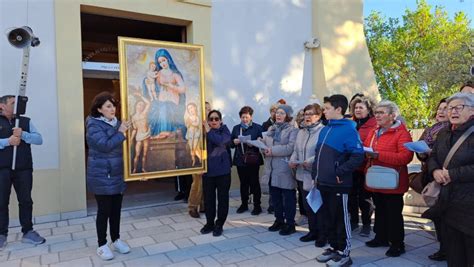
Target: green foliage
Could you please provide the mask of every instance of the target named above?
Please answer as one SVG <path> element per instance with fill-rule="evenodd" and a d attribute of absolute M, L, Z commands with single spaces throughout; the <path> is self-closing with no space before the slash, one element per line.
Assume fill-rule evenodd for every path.
<path fill-rule="evenodd" d="M 408 126 L 413 127 L 414 120 L 423 121 L 428 121 L 432 116 L 440 99 L 446 97 L 459 90 L 460 85 L 471 78 L 468 67 L 472 64 L 474 44 L 474 31 L 469 25 L 470 21 L 465 13 L 459 11 L 451 21 L 442 7 L 437 6 L 433 9 L 425 0 L 420 0 L 415 11 L 406 9 L 401 24 L 399 19 L 383 17 L 379 12 L 372 12 L 365 20 L 364 30 L 379 90 L 383 99 L 388 99 L 398 104 L 402 115 L 406 119 Z"/>

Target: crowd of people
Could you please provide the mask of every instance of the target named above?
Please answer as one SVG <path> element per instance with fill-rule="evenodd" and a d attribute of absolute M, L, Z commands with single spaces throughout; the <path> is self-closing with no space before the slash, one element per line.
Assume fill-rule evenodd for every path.
<path fill-rule="evenodd" d="M 232 166 L 236 166 L 240 184 L 241 203 L 236 212 L 241 213 L 249 211 L 249 202 L 254 206 L 250 214 L 256 216 L 262 213 L 261 184 L 269 186 L 268 212 L 274 214 L 275 220 L 268 230 L 283 235 L 290 235 L 296 232 L 296 212 L 300 210 L 300 217 L 307 217 L 308 232 L 300 238 L 300 242 L 314 242 L 315 246 L 327 248 L 315 259 L 330 266 L 351 266 L 351 235 L 355 233 L 368 238 L 371 234 L 372 215 L 374 214 L 373 238 L 365 243 L 368 248 L 387 247 L 386 256 L 397 257 L 405 253 L 403 208 L 404 204 L 403 196 L 409 189 L 408 166 L 414 155 L 405 145 L 413 140 L 396 104 L 385 99 L 377 103 L 368 96 L 357 94 L 349 101 L 344 95 L 336 94 L 324 98 L 322 103 L 310 103 L 294 114 L 293 108 L 282 100 L 270 107 L 270 118 L 261 125 L 253 121 L 253 107 L 245 106 L 239 110 L 240 122 L 230 130 L 223 122 L 221 112 L 207 106 L 202 129 L 207 141 L 207 173 L 193 175 L 189 197 L 189 215 L 199 217 L 199 210 L 205 210 L 206 223 L 200 232 L 204 234 L 222 235 L 229 210 L 229 196 Z M 425 130 L 420 140 L 424 140 L 430 149 L 417 155 L 422 162 L 423 185 L 434 181 L 440 188 L 439 199 L 422 215 L 435 221 L 437 237 L 440 242 L 440 250 L 428 257 L 433 260 L 447 260 L 449 266 L 474 266 L 474 140 L 474 89 L 472 83 L 467 83 L 455 94 L 439 102 L 433 125 Z M 86 124 L 86 138 L 89 149 L 87 168 L 87 186 L 96 198 L 98 208 L 96 222 L 98 242 L 97 254 L 106 261 L 114 257 L 111 247 L 119 253 L 129 253 L 131 248 L 120 238 L 120 213 L 124 190 L 122 145 L 131 126 L 131 122 L 120 122 L 115 115 L 117 102 L 110 93 L 103 92 L 95 97 Z M 0 97 L 0 206 L 0 249 L 6 247 L 8 228 L 8 204 L 12 183 L 17 192 L 23 236 L 22 241 L 37 244 L 45 243 L 45 239 L 33 230 L 31 193 L 32 179 L 31 144 L 42 144 L 41 136 L 28 118 L 21 116 L 19 129 L 12 127 L 14 96 Z M 18 147 L 17 169 L 11 171 L 12 156 L 11 149 Z M 107 245 L 107 227 L 113 245 Z M 315 199 L 319 201 L 320 206 L 314 206 Z M 263 164 L 262 177 L 258 175 Z"/>

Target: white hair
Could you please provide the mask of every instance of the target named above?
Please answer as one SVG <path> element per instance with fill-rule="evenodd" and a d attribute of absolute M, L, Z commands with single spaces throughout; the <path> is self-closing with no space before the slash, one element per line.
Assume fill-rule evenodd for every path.
<path fill-rule="evenodd" d="M 468 93 L 463 93 L 459 92 L 454 94 L 447 99 L 448 106 L 451 101 L 459 99 L 464 101 L 464 104 L 471 107 L 474 107 L 474 94 Z"/>
<path fill-rule="evenodd" d="M 394 102 L 387 100 L 383 100 L 377 104 L 376 108 L 385 108 L 387 109 L 389 114 L 394 114 L 397 116 L 401 116 L 399 108 Z"/>

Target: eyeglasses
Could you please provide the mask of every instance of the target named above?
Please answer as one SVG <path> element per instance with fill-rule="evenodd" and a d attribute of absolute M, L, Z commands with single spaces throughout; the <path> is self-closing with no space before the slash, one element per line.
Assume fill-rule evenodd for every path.
<path fill-rule="evenodd" d="M 456 106 L 450 106 L 446 109 L 448 109 L 448 112 L 452 112 L 454 110 L 458 113 L 462 112 L 464 108 L 464 107 L 468 106 L 466 107 L 472 107 L 469 105 L 458 105 Z"/>
<path fill-rule="evenodd" d="M 383 111 L 375 111 L 374 114 L 375 116 L 379 115 L 377 116 L 381 116 L 385 114 L 388 114 Z"/>
<path fill-rule="evenodd" d="M 218 117 L 209 117 L 208 120 L 211 121 L 220 121 L 220 118 Z"/>

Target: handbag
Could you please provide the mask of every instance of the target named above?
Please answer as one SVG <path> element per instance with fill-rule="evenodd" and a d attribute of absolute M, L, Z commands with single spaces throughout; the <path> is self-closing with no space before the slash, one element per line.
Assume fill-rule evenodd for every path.
<path fill-rule="evenodd" d="M 435 181 L 432 181 L 424 188 L 422 192 L 422 196 L 426 204 L 430 207 L 434 206 L 436 203 L 438 199 L 441 189 L 441 185 Z M 469 136 L 473 131 L 474 133 L 474 126 L 472 126 L 467 130 L 463 134 L 457 141 L 450 150 L 443 164 L 443 168 L 446 170 L 452 158 L 455 153 L 461 145 Z"/>
<path fill-rule="evenodd" d="M 398 188 L 399 184 L 399 175 L 398 171 L 392 168 L 374 165 L 367 169 L 366 179 L 366 183 L 367 187 L 374 189 L 394 189 Z"/>
<path fill-rule="evenodd" d="M 247 165 L 252 166 L 259 165 L 260 161 L 260 153 L 255 151 L 251 149 L 244 150 L 244 146 L 241 142 L 241 146 L 243 155 L 243 162 Z M 240 135 L 242 135 L 242 128 L 240 128 Z"/>
<path fill-rule="evenodd" d="M 421 171 L 422 172 L 414 172 L 409 174 L 408 177 L 409 183 L 409 187 L 419 194 L 421 194 L 423 190 L 426 185 L 424 181 L 425 181 L 425 172 Z"/>
<path fill-rule="evenodd" d="M 366 186 L 372 189 L 394 189 L 398 188 L 399 184 L 399 175 L 398 171 L 392 168 L 381 166 L 376 165 L 372 165 L 367 171 L 366 176 Z M 371 141 L 370 147 L 372 147 L 375 136 L 375 133 Z"/>

